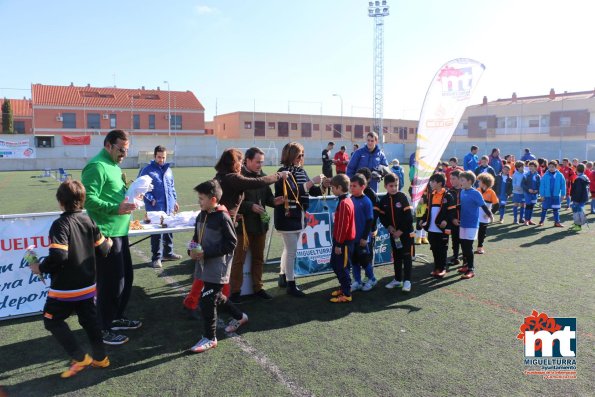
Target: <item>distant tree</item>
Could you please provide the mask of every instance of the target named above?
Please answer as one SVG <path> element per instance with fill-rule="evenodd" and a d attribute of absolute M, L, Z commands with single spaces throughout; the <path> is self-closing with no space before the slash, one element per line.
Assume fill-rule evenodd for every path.
<path fill-rule="evenodd" d="M 10 102 L 7 98 L 5 98 L 1 108 L 2 118 L 2 132 L 10 134 L 14 133 L 14 121 L 12 108 Z"/>

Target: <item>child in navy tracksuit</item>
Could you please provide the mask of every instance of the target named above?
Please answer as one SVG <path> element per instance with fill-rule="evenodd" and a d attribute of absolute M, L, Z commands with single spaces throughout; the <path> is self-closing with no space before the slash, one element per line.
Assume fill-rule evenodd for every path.
<path fill-rule="evenodd" d="M 514 206 L 513 209 L 513 216 L 514 218 L 513 223 L 524 223 L 525 198 L 524 195 L 523 183 L 524 175 L 524 163 L 521 161 L 517 161 L 515 164 L 515 171 L 512 177 L 513 200 L 512 201 Z M 520 218 L 518 217 L 520 208 Z"/>
<path fill-rule="evenodd" d="M 571 192 L 572 206 L 574 221 L 573 231 L 580 231 L 585 221 L 584 216 L 584 207 L 589 198 L 590 182 L 589 178 L 584 174 L 585 168 L 585 164 L 577 164 L 577 176 L 572 184 Z"/>
<path fill-rule="evenodd" d="M 352 254 L 352 262 L 353 282 L 350 287 L 352 291 L 358 290 L 369 291 L 376 285 L 377 281 L 374 275 L 373 270 L 372 258 L 373 248 L 371 244 L 371 232 L 374 220 L 373 208 L 371 200 L 363 193 L 366 186 L 366 180 L 364 176 L 360 174 L 355 174 L 350 180 L 351 199 L 354 206 L 354 211 L 356 231 L 354 250 Z M 361 270 L 363 266 L 368 280 L 364 285 L 361 278 Z"/>
<path fill-rule="evenodd" d="M 506 206 L 508 200 L 512 194 L 512 180 L 510 176 L 510 166 L 506 164 L 502 166 L 502 172 L 496 177 L 494 189 L 498 197 L 499 201 L 499 223 L 503 223 Z"/>
<path fill-rule="evenodd" d="M 525 203 L 525 225 L 536 225 L 531 220 L 534 207 L 537 202 L 537 198 L 539 191 L 540 182 L 541 178 L 537 171 L 538 167 L 537 161 L 533 160 L 529 162 L 529 172 L 525 174 L 523 180 L 523 184 Z"/>
<path fill-rule="evenodd" d="M 411 290 L 412 260 L 414 254 L 413 235 L 414 237 L 412 207 L 406 195 L 402 192 L 398 192 L 398 178 L 393 174 L 389 174 L 384 177 L 384 183 L 387 193 L 379 202 L 380 221 L 389 230 L 393 259 L 394 271 L 395 277 L 385 287 L 391 289 L 400 286 L 405 293 Z"/>
<path fill-rule="evenodd" d="M 349 274 L 351 263 L 351 256 L 354 246 L 354 240 L 356 236 L 356 232 L 353 201 L 348 196 L 350 180 L 345 174 L 340 174 L 333 177 L 331 181 L 331 188 L 332 192 L 339 200 L 336 211 L 334 215 L 333 232 L 333 244 L 331 254 L 331 265 L 337 277 L 341 287 L 340 289 L 332 292 L 332 298 L 329 300 L 333 303 L 344 303 L 352 301 L 351 290 L 351 279 Z"/>

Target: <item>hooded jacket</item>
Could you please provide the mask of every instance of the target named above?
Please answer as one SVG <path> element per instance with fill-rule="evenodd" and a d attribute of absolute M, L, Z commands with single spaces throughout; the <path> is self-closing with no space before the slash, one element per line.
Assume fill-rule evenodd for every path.
<path fill-rule="evenodd" d="M 549 171 L 546 172 L 541 179 L 539 193 L 541 197 L 566 197 L 566 182 L 561 172 L 557 171 L 554 174 Z M 552 187 L 553 189 L 553 195 L 552 192 Z"/>
<path fill-rule="evenodd" d="M 166 163 L 162 166 L 158 164 L 154 159 L 148 165 L 141 170 L 138 176 L 140 177 L 146 175 L 150 176 L 152 180 L 153 190 L 144 194 L 144 200 L 147 211 L 163 211 L 168 215 L 174 213 L 174 206 L 177 200 L 177 196 L 174 184 L 174 179 L 172 171 L 170 167 L 170 163 Z M 155 205 L 151 204 L 154 199 L 156 201 Z"/>
<path fill-rule="evenodd" d="M 346 173 L 349 178 L 353 177 L 359 168 L 367 168 L 371 171 L 377 170 L 381 166 L 388 166 L 388 163 L 384 153 L 383 153 L 377 144 L 371 153 L 367 146 L 361 148 L 354 152 L 352 157 L 348 165 Z M 378 180 L 371 179 L 368 184 L 376 193 L 378 190 Z"/>
<path fill-rule="evenodd" d="M 220 284 L 227 284 L 229 280 L 233 255 L 237 242 L 237 238 L 231 218 L 226 207 L 222 205 L 218 205 L 212 212 L 202 211 L 200 212 L 196 219 L 194 235 L 192 241 L 201 245 L 204 252 L 204 261 L 196 261 L 195 270 L 195 277 L 205 282 Z"/>

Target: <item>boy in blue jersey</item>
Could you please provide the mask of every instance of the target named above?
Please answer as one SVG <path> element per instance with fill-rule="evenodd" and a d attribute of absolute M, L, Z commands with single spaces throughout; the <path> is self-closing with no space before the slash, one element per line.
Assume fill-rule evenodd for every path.
<path fill-rule="evenodd" d="M 543 226 L 548 209 L 552 209 L 554 216 L 554 227 L 563 227 L 560 221 L 559 211 L 561 207 L 561 197 L 566 197 L 566 181 L 561 172 L 557 170 L 558 163 L 552 160 L 548 164 L 548 170 L 541 179 L 539 193 L 542 198 L 543 196 L 542 211 L 539 226 Z"/>
<path fill-rule="evenodd" d="M 539 192 L 539 189 L 541 177 L 537 171 L 538 165 L 537 161 L 531 160 L 529 163 L 529 172 L 525 174 L 523 181 L 523 185 L 525 202 L 525 226 L 536 225 L 531 220 L 534 207 L 537 202 L 537 196 Z"/>
<path fill-rule="evenodd" d="M 479 209 L 481 208 L 490 221 L 493 221 L 493 216 L 490 210 L 487 206 L 480 192 L 472 188 L 476 178 L 474 173 L 466 171 L 460 174 L 461 191 L 460 196 L 461 210 L 460 217 L 460 221 L 455 219 L 455 224 L 459 222 L 459 232 L 460 242 L 465 262 L 465 266 L 461 267 L 457 272 L 462 273 L 461 279 L 469 279 L 475 276 L 473 245 L 473 241 L 477 238 L 479 226 Z"/>
<path fill-rule="evenodd" d="M 374 222 L 373 205 L 370 199 L 364 193 L 367 181 L 365 177 L 361 174 L 355 174 L 350 180 L 350 192 L 354 207 L 355 225 L 356 231 L 355 242 L 355 246 L 352 257 L 352 269 L 354 282 L 351 285 L 351 292 L 359 290 L 368 291 L 372 289 L 377 283 L 373 270 L 372 258 L 373 248 L 371 241 L 372 227 Z M 362 283 L 361 272 L 363 267 L 368 281 L 364 284 Z"/>
<path fill-rule="evenodd" d="M 494 190 L 498 196 L 499 202 L 499 221 L 498 223 L 502 224 L 505 212 L 506 206 L 508 200 L 512 194 L 512 180 L 510 176 L 510 166 L 505 163 L 502 167 L 502 172 L 496 177 Z"/>
<path fill-rule="evenodd" d="M 513 223 L 518 224 L 516 223 L 523 224 L 524 222 L 524 215 L 525 205 L 524 201 L 525 199 L 523 186 L 524 174 L 524 163 L 521 161 L 515 161 L 515 171 L 512 177 L 512 181 L 513 197 L 512 201 L 514 206 L 513 209 Z M 520 210 L 520 219 L 519 216 L 519 208 Z"/>

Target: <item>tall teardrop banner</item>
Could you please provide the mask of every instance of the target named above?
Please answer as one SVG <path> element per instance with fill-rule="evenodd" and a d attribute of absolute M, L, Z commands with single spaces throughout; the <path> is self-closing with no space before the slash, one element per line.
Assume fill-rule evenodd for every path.
<path fill-rule="evenodd" d="M 485 68 L 483 64 L 471 59 L 461 58 L 449 61 L 441 67 L 434 77 L 426 94 L 421 112 L 418 129 L 415 160 L 415 175 L 412 185 L 412 199 L 415 208 L 422 197 L 429 180 L 444 152 L 476 87 Z"/>

